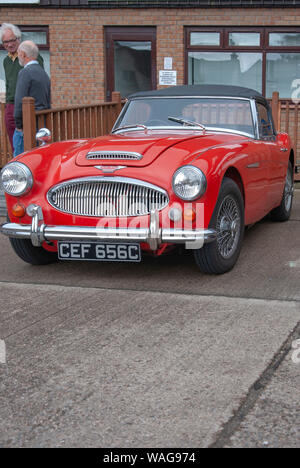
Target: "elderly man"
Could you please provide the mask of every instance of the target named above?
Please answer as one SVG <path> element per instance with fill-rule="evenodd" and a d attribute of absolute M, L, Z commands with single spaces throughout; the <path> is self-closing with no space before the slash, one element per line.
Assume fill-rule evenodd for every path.
<path fill-rule="evenodd" d="M 24 68 L 19 72 L 17 81 L 15 97 L 14 116 L 16 127 L 13 137 L 14 157 L 24 151 L 23 128 L 22 105 L 22 99 L 26 96 L 35 98 L 35 109 L 38 110 L 46 109 L 50 108 L 50 80 L 47 74 L 37 61 L 38 55 L 38 47 L 33 41 L 23 41 L 18 48 L 18 56 L 20 64 Z"/>
<path fill-rule="evenodd" d="M 0 39 L 4 47 L 8 53 L 3 61 L 6 83 L 6 97 L 5 118 L 6 128 L 12 148 L 13 148 L 13 136 L 15 128 L 15 123 L 13 115 L 14 113 L 14 104 L 15 92 L 18 74 L 22 67 L 19 62 L 17 51 L 21 41 L 21 32 L 19 28 L 12 24 L 8 23 L 3 23 L 0 29 Z M 43 67 L 43 59 L 39 54 L 38 59 L 39 64 Z"/>

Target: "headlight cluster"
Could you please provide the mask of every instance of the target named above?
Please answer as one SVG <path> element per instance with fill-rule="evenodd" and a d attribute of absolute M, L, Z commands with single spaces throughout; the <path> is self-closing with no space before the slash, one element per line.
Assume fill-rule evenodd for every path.
<path fill-rule="evenodd" d="M 207 185 L 206 177 L 201 170 L 194 166 L 187 165 L 178 169 L 174 174 L 172 183 L 174 192 L 177 196 L 183 200 L 187 201 L 191 201 L 202 196 L 205 193 Z"/>
<path fill-rule="evenodd" d="M 8 164 L 2 169 L 1 174 L 1 183 L 5 192 L 10 195 L 17 196 L 23 195 L 27 193 L 32 187 L 33 183 L 33 177 L 31 172 L 27 166 L 21 163 L 17 162 L 13 162 Z"/>

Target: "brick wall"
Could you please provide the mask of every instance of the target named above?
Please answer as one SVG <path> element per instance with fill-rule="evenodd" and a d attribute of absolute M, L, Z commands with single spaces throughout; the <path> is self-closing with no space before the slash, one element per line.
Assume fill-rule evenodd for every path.
<path fill-rule="evenodd" d="M 173 57 L 173 69 L 177 70 L 178 78 L 178 84 L 184 84 L 184 26 L 209 26 L 213 25 L 252 26 L 260 25 L 265 26 L 299 26 L 300 20 L 300 9 L 225 9 L 221 8 L 213 9 L 135 9 L 112 10 L 94 9 L 70 9 L 24 8 L 2 7 L 0 11 L 1 22 L 9 22 L 21 25 L 49 25 L 50 36 L 52 96 L 53 106 L 64 105 L 89 104 L 95 101 L 104 99 L 105 79 L 105 61 L 104 26 L 157 26 L 157 71 L 163 68 L 163 58 L 167 56 Z"/>

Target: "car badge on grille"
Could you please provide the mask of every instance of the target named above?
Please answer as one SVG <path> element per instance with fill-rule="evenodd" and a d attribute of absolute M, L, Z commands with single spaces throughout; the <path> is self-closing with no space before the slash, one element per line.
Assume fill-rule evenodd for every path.
<path fill-rule="evenodd" d="M 100 170 L 104 173 L 113 173 L 118 170 L 126 168 L 126 166 L 93 166 L 96 168 Z"/>

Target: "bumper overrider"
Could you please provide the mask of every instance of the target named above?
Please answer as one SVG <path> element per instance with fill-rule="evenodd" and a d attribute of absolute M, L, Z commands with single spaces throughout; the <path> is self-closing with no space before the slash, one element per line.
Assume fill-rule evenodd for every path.
<path fill-rule="evenodd" d="M 12 238 L 30 239 L 33 245 L 37 247 L 42 245 L 43 242 L 62 241 L 114 241 L 118 242 L 126 241 L 143 243 L 147 243 L 152 251 L 157 250 L 160 244 L 165 243 L 177 244 L 188 243 L 188 248 L 201 248 L 203 244 L 214 241 L 217 236 L 216 231 L 211 229 L 203 229 L 195 230 L 191 229 L 163 228 L 159 227 L 159 213 L 155 210 L 151 211 L 149 226 L 136 228 L 110 227 L 62 226 L 52 226 L 44 224 L 43 212 L 41 207 L 37 205 L 30 205 L 27 210 L 28 215 L 32 216 L 32 223 L 28 225 L 8 222 L 2 225 L 0 229 L 1 233 Z"/>

